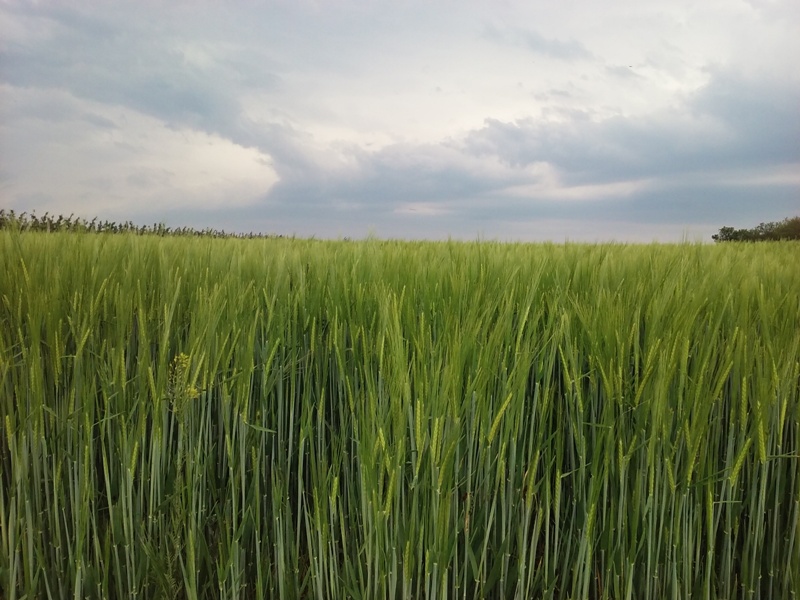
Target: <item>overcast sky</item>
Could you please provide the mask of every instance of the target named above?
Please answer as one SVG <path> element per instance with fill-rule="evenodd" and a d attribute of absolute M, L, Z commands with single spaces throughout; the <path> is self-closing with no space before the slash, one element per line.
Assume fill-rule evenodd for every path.
<path fill-rule="evenodd" d="M 106 219 L 327 238 L 367 236 L 442 239 L 679 241 L 708 238 L 723 225 L 747 227 L 800 214 L 800 6 L 798 0 L 606 1 L 345 0 L 246 2 L 68 2 L 0 2 L 0 208 Z"/>

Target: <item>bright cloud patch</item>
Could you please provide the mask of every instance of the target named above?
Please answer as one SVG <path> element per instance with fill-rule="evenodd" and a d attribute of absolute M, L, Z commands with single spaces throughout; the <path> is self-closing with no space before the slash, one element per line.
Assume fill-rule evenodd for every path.
<path fill-rule="evenodd" d="M 74 98 L 63 92 L 27 90 L 4 85 L 2 93 L 18 116 L 3 123 L 0 150 L 4 165 L 4 195 L 14 209 L 27 210 L 30 199 L 37 199 L 36 210 L 62 211 L 68 206 L 69 212 L 89 216 L 102 215 L 128 219 L 168 211 L 247 206 L 268 192 L 278 179 L 269 157 L 254 149 L 245 148 L 219 136 L 185 128 L 171 128 L 156 119 L 123 107 L 104 105 Z"/>

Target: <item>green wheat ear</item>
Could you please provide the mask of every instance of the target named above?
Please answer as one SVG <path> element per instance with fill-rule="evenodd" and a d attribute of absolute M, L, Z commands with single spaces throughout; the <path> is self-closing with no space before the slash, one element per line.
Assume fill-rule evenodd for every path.
<path fill-rule="evenodd" d="M 189 375 L 191 362 L 191 358 L 184 353 L 179 353 L 173 360 L 170 366 L 170 372 L 168 386 L 168 396 L 173 406 L 173 410 L 179 414 L 181 413 L 189 401 L 199 398 L 199 390 L 189 382 Z"/>

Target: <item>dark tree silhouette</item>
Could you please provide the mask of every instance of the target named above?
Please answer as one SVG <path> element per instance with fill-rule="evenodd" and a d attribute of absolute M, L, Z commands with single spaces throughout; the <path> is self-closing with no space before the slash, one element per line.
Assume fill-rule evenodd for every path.
<path fill-rule="evenodd" d="M 788 218 L 778 222 L 760 223 L 757 227 L 750 229 L 736 229 L 732 227 L 722 227 L 717 234 L 712 235 L 712 239 L 716 242 L 745 241 L 748 242 L 771 241 L 788 240 L 800 240 L 800 216 Z"/>

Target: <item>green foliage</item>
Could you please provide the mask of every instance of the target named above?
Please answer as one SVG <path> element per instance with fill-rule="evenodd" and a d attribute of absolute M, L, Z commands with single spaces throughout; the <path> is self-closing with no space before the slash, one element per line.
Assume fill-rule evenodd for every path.
<path fill-rule="evenodd" d="M 3 598 L 672 598 L 790 598 L 798 589 L 800 493 L 800 278 L 794 245 L 526 245 L 483 243 L 336 242 L 86 235 L 0 231 L 0 592 Z"/>
<path fill-rule="evenodd" d="M 143 235 L 189 237 L 238 238 L 252 239 L 257 238 L 282 237 L 256 233 L 236 234 L 210 228 L 198 230 L 189 227 L 175 228 L 168 227 L 163 223 L 139 226 L 130 221 L 119 223 L 107 220 L 101 221 L 95 218 L 90 221 L 72 216 L 65 217 L 61 215 L 57 218 L 46 213 L 40 217 L 33 213 L 29 215 L 25 212 L 18 214 L 14 210 L 7 211 L 0 208 L 0 231 L 6 230 L 55 233 L 60 232 L 132 234 Z"/>
<path fill-rule="evenodd" d="M 720 229 L 719 233 L 712 236 L 715 242 L 744 241 L 752 242 L 763 241 L 800 240 L 800 217 L 785 218 L 783 221 L 777 222 L 762 223 L 752 229 L 735 229 L 732 227 L 724 227 Z"/>

